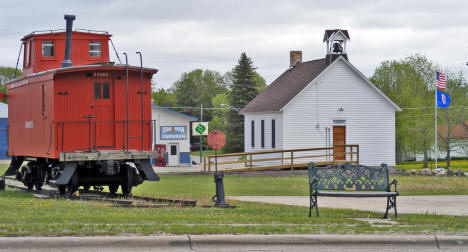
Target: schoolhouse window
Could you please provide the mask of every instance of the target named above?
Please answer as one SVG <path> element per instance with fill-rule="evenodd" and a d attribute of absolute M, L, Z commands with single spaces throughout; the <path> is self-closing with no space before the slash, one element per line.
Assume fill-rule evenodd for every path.
<path fill-rule="evenodd" d="M 54 42 L 52 41 L 42 41 L 42 56 L 46 57 L 50 57 L 54 56 Z"/>
<path fill-rule="evenodd" d="M 110 95 L 110 91 L 109 84 L 108 82 L 104 82 L 103 84 L 102 91 L 103 91 L 102 98 L 105 99 L 109 99 Z"/>
<path fill-rule="evenodd" d="M 92 57 L 101 57 L 101 42 L 99 41 L 90 41 L 89 44 L 89 56 Z"/>
<path fill-rule="evenodd" d="M 94 98 L 97 99 L 101 99 L 101 83 L 99 82 L 95 82 L 94 85 Z"/>
<path fill-rule="evenodd" d="M 251 123 L 251 147 L 255 147 L 255 141 L 254 126 L 254 120 L 252 120 Z"/>
<path fill-rule="evenodd" d="M 273 148 L 277 147 L 274 145 L 276 145 L 275 140 L 275 120 L 273 119 L 271 123 L 272 123 L 271 127 L 272 133 L 271 137 L 272 148 Z"/>
<path fill-rule="evenodd" d="M 264 132 L 265 127 L 264 127 L 265 125 L 265 121 L 263 120 L 261 120 L 261 147 L 264 148 L 265 146 L 265 130 Z"/>

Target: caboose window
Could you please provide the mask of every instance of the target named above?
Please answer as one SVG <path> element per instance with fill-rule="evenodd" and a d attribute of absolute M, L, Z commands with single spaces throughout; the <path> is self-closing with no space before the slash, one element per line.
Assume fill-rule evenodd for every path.
<path fill-rule="evenodd" d="M 101 42 L 99 41 L 90 41 L 89 44 L 89 56 L 92 57 L 101 57 Z"/>
<path fill-rule="evenodd" d="M 97 99 L 101 99 L 101 83 L 99 82 L 95 82 L 94 85 L 94 98 Z"/>
<path fill-rule="evenodd" d="M 102 90 L 103 88 L 103 94 L 102 98 L 105 99 L 109 99 L 110 95 L 109 83 L 105 82 L 103 84 Z"/>
<path fill-rule="evenodd" d="M 50 57 L 54 56 L 54 42 L 52 41 L 43 41 L 42 44 L 42 56 L 46 57 Z"/>
<path fill-rule="evenodd" d="M 43 117 L 46 116 L 46 86 L 44 85 L 42 85 L 42 115 Z"/>
<path fill-rule="evenodd" d="M 24 65 L 25 67 L 29 67 L 30 51 L 30 41 L 27 41 L 25 44 L 25 60 Z"/>

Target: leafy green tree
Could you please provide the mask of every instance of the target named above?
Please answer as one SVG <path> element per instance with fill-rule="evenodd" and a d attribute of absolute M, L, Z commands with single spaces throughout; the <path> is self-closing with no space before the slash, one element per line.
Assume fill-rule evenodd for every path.
<path fill-rule="evenodd" d="M 227 122 L 227 117 L 230 107 L 228 97 L 228 95 L 224 93 L 220 94 L 217 94 L 212 100 L 213 111 L 212 112 L 212 119 L 210 122 L 210 129 L 215 129 L 220 130 L 224 132 L 227 126 L 228 120 Z"/>
<path fill-rule="evenodd" d="M 229 105 L 238 110 L 242 109 L 246 105 L 257 96 L 259 92 L 256 80 L 255 68 L 251 59 L 243 52 L 240 57 L 237 64 L 232 71 L 232 82 L 230 86 L 231 91 L 229 97 Z M 243 116 L 233 109 L 228 113 L 229 126 L 227 129 L 227 145 L 226 150 L 230 152 L 239 152 L 244 150 L 244 120 Z"/>
<path fill-rule="evenodd" d="M 160 106 L 167 107 L 175 107 L 176 105 L 176 101 L 173 95 L 170 91 L 171 90 L 165 90 L 164 88 L 160 88 L 155 91 L 153 91 L 151 95 L 153 104 Z"/>
<path fill-rule="evenodd" d="M 376 69 L 374 75 L 369 79 L 391 99 L 404 110 L 396 114 L 396 160 L 398 165 L 406 154 L 410 153 L 424 153 L 424 167 L 428 167 L 428 153 L 434 140 L 434 121 L 433 117 L 434 105 L 434 76 L 436 69 L 433 63 L 424 56 L 420 55 L 414 55 L 398 61 L 385 61 Z"/>
<path fill-rule="evenodd" d="M 259 73 L 255 71 L 254 74 L 254 80 L 256 84 L 257 89 L 259 93 L 265 89 L 267 85 L 265 80 Z"/>
<path fill-rule="evenodd" d="M 12 80 L 21 76 L 22 75 L 22 71 L 18 69 L 15 72 L 15 68 L 11 67 L 0 67 L 0 83 L 3 84 L 8 81 Z"/>
<path fill-rule="evenodd" d="M 467 117 L 466 110 L 468 107 L 468 85 L 462 73 L 454 74 L 450 73 L 449 72 L 446 85 L 447 89 L 443 91 L 449 93 L 451 100 L 451 104 L 446 108 L 438 108 L 438 134 L 439 138 L 438 147 L 446 151 L 446 161 L 447 169 L 450 169 L 451 153 L 455 147 L 466 148 L 466 141 L 460 141 L 454 133 L 454 128 L 462 124 Z"/>
<path fill-rule="evenodd" d="M 219 73 L 215 71 L 197 69 L 187 73 L 183 73 L 179 80 L 174 83 L 171 89 L 175 99 L 177 106 L 186 107 L 186 108 L 183 112 L 200 118 L 200 104 L 203 104 L 203 107 L 208 108 L 212 108 L 212 100 L 217 94 L 226 92 L 227 88 L 223 76 Z M 203 121 L 207 121 L 211 120 L 211 110 L 203 110 Z"/>
<path fill-rule="evenodd" d="M 7 89 L 5 85 L 5 83 L 9 81 L 19 77 L 22 76 L 22 71 L 18 69 L 15 72 L 15 68 L 11 67 L 0 67 L 0 93 L 7 93 Z M 3 101 L 6 102 L 8 101 Z"/>

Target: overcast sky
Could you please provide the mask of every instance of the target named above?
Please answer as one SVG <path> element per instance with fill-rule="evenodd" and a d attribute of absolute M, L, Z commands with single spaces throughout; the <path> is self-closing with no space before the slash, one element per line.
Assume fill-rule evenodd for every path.
<path fill-rule="evenodd" d="M 347 49 L 350 62 L 368 77 L 372 75 L 376 67 L 384 60 L 398 59 L 418 53 L 423 54 L 446 69 L 467 72 L 468 50 L 466 43 L 468 39 L 468 1 L 413 1 L 409 0 L 367 1 L 293 1 L 254 0 L 212 1 L 190 0 L 184 1 L 158 1 L 142 0 L 124 1 L 88 0 L 74 1 L 0 0 L 0 66 L 15 66 L 22 36 L 36 30 L 65 28 L 64 14 L 73 14 L 77 16 L 73 27 L 107 31 L 114 35 L 112 39 L 119 53 L 128 52 L 130 65 L 139 65 L 135 51 L 142 51 L 144 66 L 160 69 L 155 78 L 159 87 L 169 88 L 182 74 L 197 68 L 214 70 L 224 73 L 232 69 L 242 52 L 246 52 L 268 84 L 281 74 L 289 65 L 289 50 L 303 50 L 303 61 L 324 58 L 326 51 L 325 46 L 322 42 L 324 29 L 348 29 L 351 39 Z M 111 61 L 117 61 L 115 55 L 111 50 Z"/>

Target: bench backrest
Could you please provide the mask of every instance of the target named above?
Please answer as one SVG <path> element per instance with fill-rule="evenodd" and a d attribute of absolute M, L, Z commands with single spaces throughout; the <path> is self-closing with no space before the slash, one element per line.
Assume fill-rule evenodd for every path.
<path fill-rule="evenodd" d="M 313 162 L 309 164 L 308 172 L 310 184 L 316 178 L 318 179 L 317 188 L 319 190 L 338 190 L 361 191 L 389 191 L 389 176 L 387 166 L 386 164 L 382 164 L 379 168 L 374 168 L 361 165 L 351 165 L 350 163 L 330 165 L 325 167 L 315 167 Z"/>

